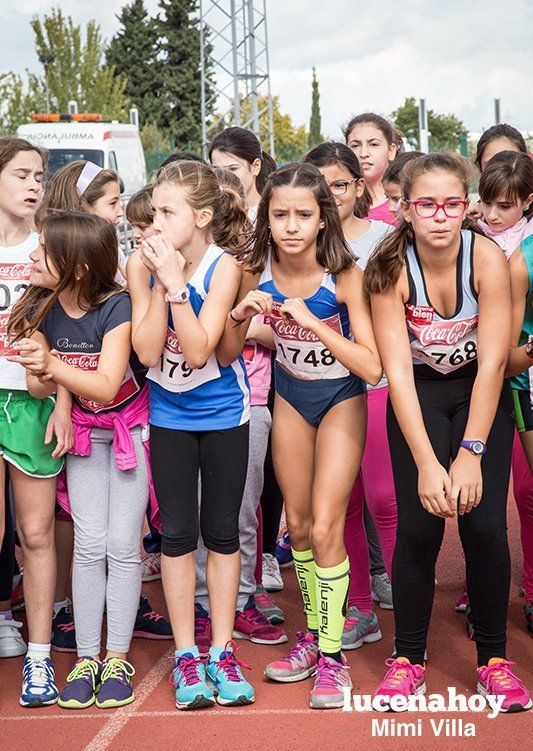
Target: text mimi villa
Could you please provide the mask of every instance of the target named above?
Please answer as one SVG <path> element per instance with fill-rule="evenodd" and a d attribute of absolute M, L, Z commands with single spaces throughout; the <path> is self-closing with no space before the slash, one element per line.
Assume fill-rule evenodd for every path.
<path fill-rule="evenodd" d="M 465 722 L 461 719 L 431 719 L 423 721 L 422 719 L 412 722 L 400 722 L 394 719 L 379 718 L 372 720 L 372 729 L 371 733 L 373 737 L 422 737 L 428 731 L 432 733 L 436 737 L 476 737 L 476 728 L 475 723 Z"/>

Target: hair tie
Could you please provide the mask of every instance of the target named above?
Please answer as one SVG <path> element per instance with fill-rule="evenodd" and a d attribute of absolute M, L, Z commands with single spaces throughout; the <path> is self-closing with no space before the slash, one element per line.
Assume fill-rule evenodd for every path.
<path fill-rule="evenodd" d="M 75 187 L 79 197 L 81 197 L 95 177 L 102 171 L 102 168 L 88 160 L 84 166 L 76 183 Z"/>

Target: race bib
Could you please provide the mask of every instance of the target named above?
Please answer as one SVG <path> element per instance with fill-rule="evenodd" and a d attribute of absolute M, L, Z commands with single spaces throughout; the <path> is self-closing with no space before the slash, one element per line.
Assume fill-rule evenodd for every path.
<path fill-rule="evenodd" d="M 14 305 L 24 292 L 28 285 L 32 267 L 32 261 L 12 263 L 0 262 L 0 356 L 8 356 L 16 353 L 16 349 L 11 345 L 8 339 L 7 327 L 11 310 Z"/>
<path fill-rule="evenodd" d="M 174 331 L 168 326 L 165 346 L 162 352 L 159 365 L 149 369 L 147 377 L 158 384 L 163 388 L 174 393 L 184 393 L 220 377 L 220 372 L 215 353 L 211 355 L 205 365 L 197 369 L 191 369 L 186 361 Z"/>
<path fill-rule="evenodd" d="M 292 319 L 283 319 L 279 313 L 280 303 L 274 303 L 270 317 L 270 324 L 272 329 L 277 355 L 276 359 L 291 373 L 296 376 L 307 380 L 316 380 L 340 378 L 349 376 L 349 370 L 336 359 L 315 334 L 299 325 Z M 339 314 L 321 320 L 342 336 L 342 327 Z"/>
<path fill-rule="evenodd" d="M 478 314 L 462 320 L 434 320 L 434 313 L 432 308 L 423 306 L 405 306 L 407 324 L 410 332 L 412 357 L 416 362 L 427 364 L 435 370 L 444 374 L 455 371 L 473 360 L 477 359 L 477 334 Z"/>

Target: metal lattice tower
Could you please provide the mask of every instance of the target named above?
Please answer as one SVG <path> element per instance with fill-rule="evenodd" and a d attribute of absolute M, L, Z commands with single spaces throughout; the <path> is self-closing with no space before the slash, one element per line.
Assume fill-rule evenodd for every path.
<path fill-rule="evenodd" d="M 204 151 L 207 145 L 207 130 L 223 119 L 226 123 L 230 112 L 231 124 L 248 128 L 256 134 L 264 147 L 274 157 L 274 138 L 272 101 L 270 87 L 268 42 L 266 12 L 266 0 L 200 0 L 201 40 L 201 88 L 202 140 Z M 217 113 L 214 119 L 208 122 L 211 112 Z M 207 100 L 209 87 L 213 92 L 211 99 Z M 212 68 L 207 72 L 207 56 Z"/>

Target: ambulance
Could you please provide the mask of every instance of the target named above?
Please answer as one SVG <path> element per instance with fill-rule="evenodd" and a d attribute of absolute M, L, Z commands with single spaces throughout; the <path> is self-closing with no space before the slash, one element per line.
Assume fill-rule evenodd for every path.
<path fill-rule="evenodd" d="M 65 115 L 43 113 L 33 115 L 31 123 L 19 126 L 17 136 L 47 149 L 49 153 L 49 175 L 72 161 L 85 160 L 93 162 L 99 166 L 112 169 L 118 173 L 123 185 L 122 198 L 126 200 L 146 184 L 146 168 L 143 149 L 137 125 L 129 123 L 120 123 L 116 121 L 106 122 L 102 120 L 101 115 L 85 113 Z"/>

